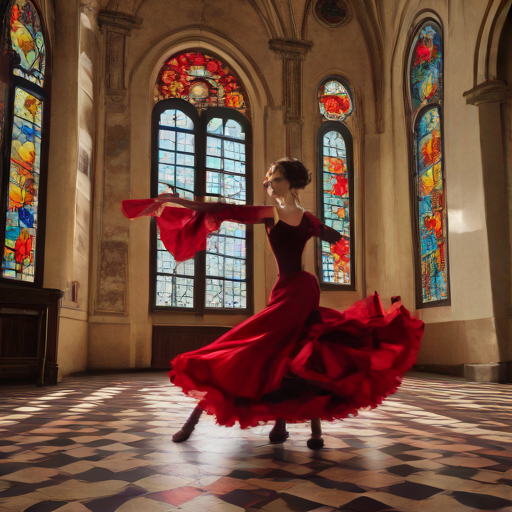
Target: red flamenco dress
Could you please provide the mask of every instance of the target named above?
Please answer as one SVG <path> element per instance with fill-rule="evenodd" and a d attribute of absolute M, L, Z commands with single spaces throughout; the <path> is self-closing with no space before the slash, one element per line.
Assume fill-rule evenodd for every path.
<path fill-rule="evenodd" d="M 423 322 L 411 316 L 406 308 L 398 301 L 385 311 L 377 294 L 357 302 L 343 312 L 319 306 L 320 292 L 318 281 L 314 275 L 301 270 L 301 256 L 307 241 L 314 236 L 331 242 L 332 231 L 307 211 L 297 227 L 279 221 L 273 226 L 273 219 L 265 219 L 268 238 L 279 268 L 279 275 L 266 308 L 238 325 L 206 347 L 173 358 L 170 379 L 186 393 L 200 398 L 199 407 L 216 417 L 218 424 L 232 426 L 238 421 L 242 429 L 280 418 L 292 423 L 317 418 L 328 420 L 340 419 L 357 414 L 359 409 L 378 406 L 383 399 L 397 390 L 404 374 L 416 362 L 424 327 Z M 247 223 L 261 222 L 269 213 L 268 207 L 237 206 L 216 203 L 199 212 L 185 208 L 165 207 L 157 220 L 163 243 L 176 259 L 182 261 L 205 249 L 207 234 L 217 230 L 225 220 Z M 126 216 L 132 219 L 141 215 L 157 215 L 148 212 L 155 200 L 124 200 L 123 210 Z"/>

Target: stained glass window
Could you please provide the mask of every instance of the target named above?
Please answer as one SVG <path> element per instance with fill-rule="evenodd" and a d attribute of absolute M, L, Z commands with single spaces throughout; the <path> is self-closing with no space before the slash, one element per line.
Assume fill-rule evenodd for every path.
<path fill-rule="evenodd" d="M 331 79 L 322 83 L 318 90 L 318 97 L 320 113 L 326 120 L 337 121 L 342 121 L 353 113 L 353 102 L 347 89 L 339 80 Z"/>
<path fill-rule="evenodd" d="M 337 244 L 330 244 L 326 242 L 321 242 L 321 278 L 323 283 L 347 285 L 353 284 L 351 264 L 351 199 L 350 195 L 351 183 L 351 173 L 349 173 L 349 163 L 347 157 L 347 149 L 345 139 L 339 130 L 330 130 L 322 136 L 322 186 L 323 220 L 325 224 L 339 231 L 343 236 Z"/>
<path fill-rule="evenodd" d="M 323 241 L 319 243 L 318 266 L 320 283 L 325 287 L 332 286 L 336 288 L 355 289 L 354 275 L 353 202 L 352 135 L 344 122 L 353 112 L 353 104 L 350 92 L 341 79 L 331 77 L 324 80 L 318 88 L 319 110 L 325 120 L 318 134 L 318 186 L 320 190 L 320 217 L 326 225 L 338 231 L 343 236 L 337 244 L 331 244 Z"/>
<path fill-rule="evenodd" d="M 153 194 L 162 193 L 170 186 L 183 197 L 197 200 L 218 201 L 239 205 L 250 204 L 252 198 L 248 185 L 248 145 L 251 141 L 251 128 L 248 119 L 248 108 L 241 83 L 225 64 L 213 57 L 197 52 L 187 52 L 169 57 L 159 72 L 155 88 L 153 172 Z M 209 236 L 205 253 L 197 253 L 195 258 L 178 264 L 161 244 L 156 227 L 153 241 L 156 255 L 154 297 L 154 308 L 183 308 L 197 312 L 228 310 L 243 310 L 250 307 L 249 299 L 248 262 L 251 243 L 251 228 L 235 222 L 224 222 L 218 231 Z"/>
<path fill-rule="evenodd" d="M 10 141 L 2 141 L 10 144 L 10 157 L 8 161 L 1 161 L 2 171 L 7 171 L 8 175 L 1 199 L 3 219 L 2 228 L 4 242 L 2 258 L 1 277 L 11 280 L 36 283 L 37 254 L 41 253 L 39 229 L 41 222 L 40 202 L 42 175 L 41 148 L 43 136 L 43 115 L 45 99 L 47 95 L 44 89 L 45 55 L 45 46 L 39 17 L 33 5 L 27 0 L 14 0 L 10 4 L 5 16 L 9 23 L 10 51 L 13 56 L 11 72 L 18 77 L 14 91 L 10 120 L 12 129 Z"/>
<path fill-rule="evenodd" d="M 416 221 L 417 251 L 416 279 L 417 285 L 417 307 L 449 304 L 448 242 L 447 213 L 446 207 L 442 124 L 443 102 L 443 49 L 440 29 L 437 24 L 429 21 L 420 25 L 412 44 L 409 68 L 409 82 L 411 121 L 413 125 L 414 183 L 414 204 Z"/>
<path fill-rule="evenodd" d="M 194 123 L 186 114 L 177 109 L 170 109 L 164 111 L 160 116 L 158 138 L 158 193 L 165 193 L 170 186 L 182 197 L 193 200 L 194 196 L 195 166 L 195 146 Z M 193 259 L 177 263 L 174 258 L 165 248 L 160 239 L 160 235 L 157 229 L 157 251 L 156 306 L 164 306 L 190 308 L 194 308 L 194 283 L 195 263 Z"/>
<path fill-rule="evenodd" d="M 160 71 L 155 88 L 155 100 L 158 101 L 171 98 L 181 98 L 192 104 L 200 111 L 213 107 L 231 107 L 247 115 L 247 105 L 242 86 L 229 68 L 215 58 L 199 52 L 189 52 L 173 56 L 165 62 Z"/>
<path fill-rule="evenodd" d="M 246 308 L 246 225 L 226 221 L 216 233 L 208 239 L 206 258 L 206 308 Z M 220 197 L 232 204 L 246 204 L 246 171 L 245 136 L 241 125 L 232 119 L 212 118 L 207 125 L 206 152 L 206 193 L 211 196 Z"/>
<path fill-rule="evenodd" d="M 44 87 L 45 61 L 46 60 L 44 39 L 39 18 L 32 4 L 27 0 L 15 0 L 11 3 L 10 14 L 10 28 L 11 46 L 17 58 L 13 73 L 35 83 L 41 87 Z"/>
<path fill-rule="evenodd" d="M 442 43 L 439 29 L 434 23 L 427 23 L 418 33 L 413 44 L 410 68 L 410 83 L 411 99 L 413 115 L 417 113 L 423 106 L 434 103 L 442 103 L 443 86 Z"/>

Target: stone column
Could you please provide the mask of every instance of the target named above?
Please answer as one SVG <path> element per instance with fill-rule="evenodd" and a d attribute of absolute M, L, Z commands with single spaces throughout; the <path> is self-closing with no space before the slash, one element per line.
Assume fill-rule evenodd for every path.
<path fill-rule="evenodd" d="M 283 82 L 282 100 L 285 108 L 284 115 L 284 123 L 286 127 L 286 147 L 287 156 L 300 159 L 302 158 L 302 126 L 304 120 L 302 116 L 302 64 L 306 54 L 313 46 L 312 42 L 295 39 L 273 39 L 269 41 L 269 48 L 282 56 L 283 64 Z"/>
<path fill-rule="evenodd" d="M 105 71 L 103 92 L 104 102 L 104 121 L 103 174 L 97 182 L 100 188 L 100 210 L 98 232 L 96 287 L 94 314 L 109 313 L 127 314 L 127 267 L 129 232 L 129 221 L 123 217 L 120 208 L 121 201 L 130 197 L 130 118 L 126 77 L 127 38 L 133 29 L 140 28 L 142 19 L 122 12 L 101 10 L 98 17 L 98 23 L 104 35 L 105 59 Z"/>
<path fill-rule="evenodd" d="M 505 83 L 498 80 L 489 80 L 464 93 L 467 104 L 478 106 L 485 204 L 485 210 L 487 222 L 487 230 L 493 309 L 501 363 L 507 362 L 507 345 L 509 341 L 509 319 L 511 284 L 511 249 L 509 233 L 509 212 L 507 178 L 503 148 L 503 134 L 501 122 L 500 104 L 510 98 L 510 90 L 506 87 Z M 504 366 L 500 373 L 506 374 Z M 502 376 L 498 380 L 505 380 Z"/>

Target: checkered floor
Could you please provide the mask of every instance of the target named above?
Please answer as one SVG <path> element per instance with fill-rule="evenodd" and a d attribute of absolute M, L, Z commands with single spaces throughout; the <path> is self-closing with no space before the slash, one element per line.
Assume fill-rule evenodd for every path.
<path fill-rule="evenodd" d="M 269 425 L 243 431 L 216 426 L 212 417 L 204 416 L 190 440 L 177 446 L 170 439 L 194 406 L 194 400 L 181 395 L 168 381 L 166 373 L 131 373 L 67 378 L 56 387 L 35 388 L 31 386 L 3 387 L 0 393 L 0 512 L 143 512 L 181 510 L 191 512 L 225 512 L 248 511 L 287 512 L 377 511 L 458 512 L 474 510 L 512 511 L 512 385 L 470 383 L 466 381 L 416 373 L 408 375 L 399 392 L 375 410 L 362 412 L 358 417 L 323 425 L 326 448 L 316 452 L 307 449 L 308 425 L 289 425 L 290 439 L 282 445 L 268 445 Z"/>

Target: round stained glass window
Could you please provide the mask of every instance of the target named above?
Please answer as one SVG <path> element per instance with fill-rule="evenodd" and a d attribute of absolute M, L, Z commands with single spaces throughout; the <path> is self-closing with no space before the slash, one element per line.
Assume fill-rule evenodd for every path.
<path fill-rule="evenodd" d="M 317 0 L 314 6 L 313 11 L 316 18 L 321 24 L 329 28 L 335 28 L 345 24 L 351 19 L 352 15 L 347 3 L 343 0 Z"/>

